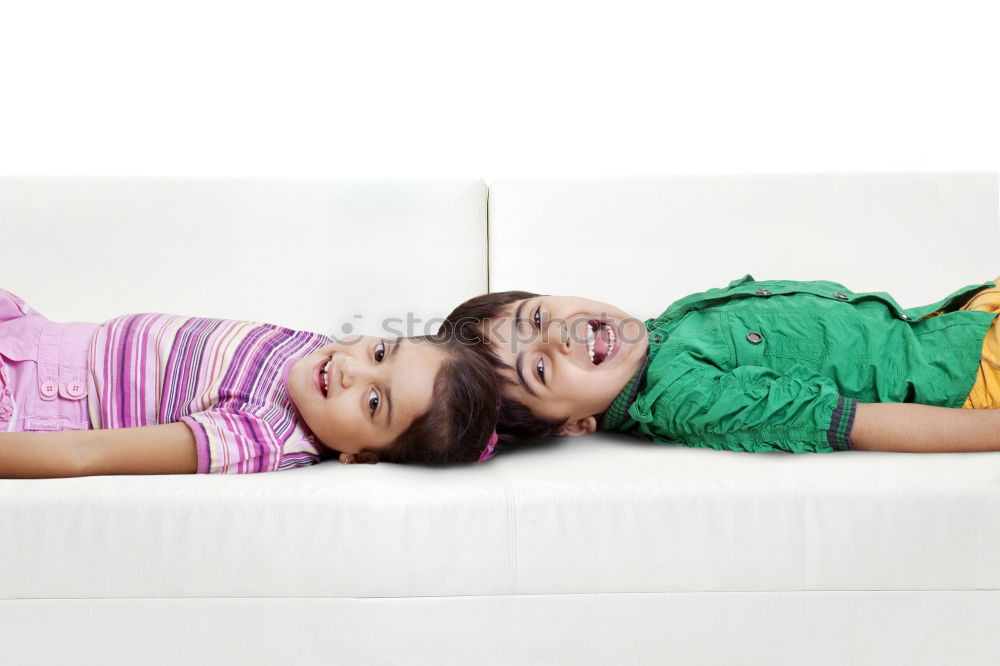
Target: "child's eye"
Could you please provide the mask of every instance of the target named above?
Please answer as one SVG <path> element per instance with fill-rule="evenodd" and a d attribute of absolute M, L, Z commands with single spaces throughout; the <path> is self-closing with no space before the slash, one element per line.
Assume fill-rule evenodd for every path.
<path fill-rule="evenodd" d="M 381 363 L 384 358 L 385 354 L 385 348 L 384 341 L 382 341 L 374 347 L 374 355 L 376 363 Z"/>
<path fill-rule="evenodd" d="M 536 371 L 539 377 L 543 384 L 545 383 L 544 372 L 544 363 L 542 359 L 539 359 L 536 365 Z"/>
<path fill-rule="evenodd" d="M 378 394 L 373 388 L 369 394 L 368 405 L 371 412 L 373 416 L 380 402 Z"/>
<path fill-rule="evenodd" d="M 534 324 L 539 331 L 541 327 L 541 321 L 540 308 L 537 308 L 533 316 Z"/>

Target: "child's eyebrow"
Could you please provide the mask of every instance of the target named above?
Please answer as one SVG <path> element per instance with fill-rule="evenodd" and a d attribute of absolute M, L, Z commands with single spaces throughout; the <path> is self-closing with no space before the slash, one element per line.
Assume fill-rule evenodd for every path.
<path fill-rule="evenodd" d="M 391 394 L 391 385 L 387 385 L 386 392 L 388 427 L 391 427 L 392 423 L 393 405 Z M 391 346 L 390 360 L 395 360 L 398 354 L 399 349 L 401 345 L 400 340 L 398 340 Z"/>
<path fill-rule="evenodd" d="M 519 326 L 522 318 L 522 312 L 525 305 L 528 299 L 522 299 L 515 310 L 515 327 Z"/>
<path fill-rule="evenodd" d="M 538 394 L 529 386 L 524 377 L 522 367 L 524 354 L 520 352 L 517 356 L 515 365 L 516 367 L 516 372 L 523 388 L 532 396 L 537 397 Z"/>
<path fill-rule="evenodd" d="M 524 353 L 518 353 L 516 358 L 515 369 L 521 384 L 526 391 L 532 396 L 537 397 L 537 393 L 529 386 L 524 377 L 522 367 Z M 528 299 L 523 299 L 518 304 L 515 310 L 515 316 L 513 324 L 512 338 L 516 340 L 519 332 L 519 325 L 522 319 L 522 311 Z"/>

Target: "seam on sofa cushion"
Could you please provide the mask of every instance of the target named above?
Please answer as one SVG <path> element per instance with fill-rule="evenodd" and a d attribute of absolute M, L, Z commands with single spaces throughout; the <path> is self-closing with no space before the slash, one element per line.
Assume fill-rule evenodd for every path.
<path fill-rule="evenodd" d="M 504 487 L 507 500 L 507 523 L 509 554 L 508 558 L 509 564 L 509 594 L 517 594 L 517 520 L 516 503 L 513 488 L 505 482 Z"/>

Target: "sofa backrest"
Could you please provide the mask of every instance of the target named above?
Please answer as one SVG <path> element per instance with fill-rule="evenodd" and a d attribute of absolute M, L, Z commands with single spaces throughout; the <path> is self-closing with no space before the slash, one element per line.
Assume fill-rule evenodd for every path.
<path fill-rule="evenodd" d="M 0 178 L 0 286 L 15 293 L 51 319 L 97 321 L 128 312 L 154 311 L 261 321 L 328 333 L 419 334 L 430 331 L 456 303 L 481 292 L 514 289 L 584 295 L 608 302 L 641 317 L 654 316 L 675 299 L 749 273 L 758 278 L 835 279 L 855 290 L 888 290 L 906 307 L 927 303 L 960 286 L 1000 275 L 1000 262 L 995 257 L 998 235 L 998 190 L 996 174 L 828 174 L 496 180 L 487 187 L 481 180 L 295 180 Z"/>
<path fill-rule="evenodd" d="M 461 300 L 486 290 L 486 186 L 480 179 L 344 181 L 301 180 L 0 178 L 0 286 L 21 296 L 38 311 L 55 321 L 100 321 L 120 314 L 149 311 L 260 321 L 337 335 L 349 332 L 389 335 L 396 331 L 419 334 Z"/>
<path fill-rule="evenodd" d="M 489 213 L 490 291 L 520 289 L 542 293 L 582 295 L 613 304 L 640 318 L 658 315 L 669 303 L 687 294 L 723 285 L 749 272 L 757 279 L 824 279 L 838 281 L 855 291 L 889 291 L 905 308 L 930 303 L 961 286 L 991 279 L 1000 274 L 997 175 L 993 173 L 961 174 L 843 174 L 712 176 L 676 176 L 596 179 L 500 180 L 490 183 Z"/>

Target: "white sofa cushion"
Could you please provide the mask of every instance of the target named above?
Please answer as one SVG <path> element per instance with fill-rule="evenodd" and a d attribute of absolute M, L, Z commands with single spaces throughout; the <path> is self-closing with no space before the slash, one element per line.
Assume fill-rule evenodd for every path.
<path fill-rule="evenodd" d="M 91 478 L 0 482 L 0 581 L 0 598 L 301 597 L 407 597 L 476 595 L 840 590 L 971 590 L 1000 588 L 1000 495 L 996 490 L 1000 453 L 929 455 L 858 452 L 807 455 L 730 453 L 650 444 L 624 436 L 601 435 L 504 455 L 484 465 L 440 470 L 398 465 L 344 466 L 333 464 L 264 475 Z"/>
<path fill-rule="evenodd" d="M 126 313 L 154 312 L 266 322 L 333 335 L 349 332 L 379 335 L 422 334 L 457 302 L 486 290 L 485 184 L 480 180 L 388 180 L 384 181 L 0 178 L 0 233 L 5 254 L 0 266 L 0 283 L 53 321 L 101 321 Z M 407 312 L 415 322 L 406 326 Z"/>
<path fill-rule="evenodd" d="M 835 280 L 856 291 L 889 291 L 905 308 L 933 302 L 961 286 L 991 279 L 1000 273 L 997 257 L 998 193 L 996 173 L 963 174 L 813 174 L 778 176 L 674 176 L 633 178 L 500 180 L 490 183 L 490 291 L 521 289 L 540 293 L 580 295 L 613 304 L 642 319 L 660 314 L 674 299 L 722 285 L 749 272 L 758 279 Z"/>
<path fill-rule="evenodd" d="M 110 666 L 201 664 L 327 666 L 331 664 L 430 666 L 609 666 L 702 666 L 709 664 L 732 666 L 883 666 L 904 663 L 908 666 L 995 666 L 1000 643 L 994 620 L 1000 613 L 1000 592 L 771 592 L 555 595 L 365 599 L 261 599 L 257 598 L 52 600 L 0 601 L 0 632 L 6 664 Z"/>

